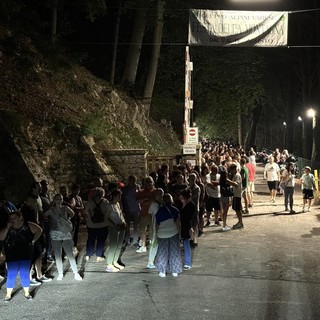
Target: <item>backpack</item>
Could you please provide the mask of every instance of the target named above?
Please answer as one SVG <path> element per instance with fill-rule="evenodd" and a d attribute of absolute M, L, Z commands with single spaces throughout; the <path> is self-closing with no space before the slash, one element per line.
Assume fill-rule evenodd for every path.
<path fill-rule="evenodd" d="M 104 213 L 102 211 L 101 206 L 102 200 L 101 199 L 100 203 L 95 203 L 97 202 L 93 199 L 92 199 L 94 202 L 96 206 L 95 207 L 93 210 L 93 216 L 92 214 L 91 219 L 93 223 L 99 223 L 104 222 Z"/>

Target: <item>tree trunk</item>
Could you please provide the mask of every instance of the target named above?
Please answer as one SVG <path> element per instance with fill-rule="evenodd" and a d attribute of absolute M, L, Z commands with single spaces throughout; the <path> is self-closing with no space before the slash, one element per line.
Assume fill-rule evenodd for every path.
<path fill-rule="evenodd" d="M 142 45 L 143 38 L 146 24 L 146 8 L 138 8 L 136 12 L 134 26 L 132 32 L 130 43 L 122 80 L 124 86 L 133 96 L 134 92 L 134 89 L 139 62 Z"/>
<path fill-rule="evenodd" d="M 52 4 L 51 17 L 51 41 L 54 42 L 56 41 L 57 31 L 57 0 L 53 0 Z"/>
<path fill-rule="evenodd" d="M 163 26 L 163 21 L 164 9 L 165 1 L 161 0 L 157 0 L 157 13 L 155 26 L 153 38 L 153 48 L 149 68 L 147 77 L 145 85 L 143 97 L 146 110 L 146 115 L 149 116 L 152 96 L 155 82 L 160 54 L 161 43 Z"/>
<path fill-rule="evenodd" d="M 241 147 L 242 145 L 242 122 L 241 113 L 239 109 L 238 114 L 238 131 L 237 129 L 238 133 L 238 143 Z"/>
<path fill-rule="evenodd" d="M 255 146 L 256 139 L 257 127 L 259 120 L 262 108 L 262 104 L 261 103 L 257 103 L 257 104 L 252 110 L 252 118 L 250 127 L 249 132 L 248 138 L 246 142 L 246 146 L 244 147 L 249 148 Z"/>
<path fill-rule="evenodd" d="M 115 75 L 116 63 L 117 53 L 119 34 L 120 24 L 121 10 L 122 2 L 123 1 L 119 0 L 118 5 L 117 17 L 116 22 L 114 34 L 114 39 L 112 56 L 111 69 L 110 77 L 110 81 L 111 85 L 114 85 Z"/>

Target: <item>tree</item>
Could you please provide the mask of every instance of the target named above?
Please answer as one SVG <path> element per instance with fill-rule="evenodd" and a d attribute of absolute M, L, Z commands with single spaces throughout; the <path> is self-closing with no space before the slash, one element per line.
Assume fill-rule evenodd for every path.
<path fill-rule="evenodd" d="M 162 39 L 163 21 L 164 8 L 165 2 L 162 0 L 157 0 L 157 8 L 156 19 L 153 38 L 153 46 L 148 73 L 145 85 L 143 97 L 147 115 L 149 115 L 150 111 L 151 102 L 157 71 L 158 65 L 158 61 L 160 56 L 161 40 Z"/>

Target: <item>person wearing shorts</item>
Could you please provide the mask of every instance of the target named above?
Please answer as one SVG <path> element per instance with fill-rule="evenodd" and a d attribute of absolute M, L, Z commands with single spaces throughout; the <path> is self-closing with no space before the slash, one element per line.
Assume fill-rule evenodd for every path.
<path fill-rule="evenodd" d="M 271 202 L 275 202 L 276 195 L 277 191 L 278 182 L 280 181 L 280 169 L 278 164 L 274 162 L 274 158 L 275 157 L 271 156 L 269 157 L 269 161 L 265 166 L 264 175 L 264 179 L 267 179 L 268 189 L 269 187 L 270 195 L 271 199 L 270 200 Z"/>
<path fill-rule="evenodd" d="M 313 190 L 317 190 L 315 183 L 315 179 L 313 174 L 311 174 L 311 168 L 307 165 L 304 170 L 304 174 L 302 176 L 300 180 L 302 185 L 303 199 L 303 208 L 302 212 L 308 211 L 312 210 L 311 209 L 312 200 L 314 199 L 314 195 Z M 307 209 L 305 209 L 306 204 L 307 205 Z"/>

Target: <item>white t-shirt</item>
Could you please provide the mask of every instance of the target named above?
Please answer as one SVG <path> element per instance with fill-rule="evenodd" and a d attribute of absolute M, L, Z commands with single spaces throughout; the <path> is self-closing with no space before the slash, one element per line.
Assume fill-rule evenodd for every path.
<path fill-rule="evenodd" d="M 150 205 L 149 210 L 148 208 L 148 213 L 154 217 L 155 217 L 156 214 L 159 208 L 159 204 L 157 202 L 153 201 Z"/>
<path fill-rule="evenodd" d="M 237 172 L 234 176 L 232 180 L 233 181 L 238 183 L 238 186 L 233 186 L 233 189 L 234 197 L 237 197 L 241 198 L 242 186 L 242 178 L 240 174 L 240 173 Z"/>
<path fill-rule="evenodd" d="M 280 169 L 277 163 L 267 163 L 265 167 L 266 177 L 267 177 L 267 181 L 278 181 L 278 174 L 280 171 Z"/>
<path fill-rule="evenodd" d="M 211 197 L 215 198 L 219 198 L 221 197 L 220 190 L 220 185 L 214 186 L 210 186 L 206 184 L 213 182 L 211 181 L 219 181 L 220 179 L 220 174 L 208 174 L 206 177 L 206 181 L 205 188 L 208 196 Z"/>

